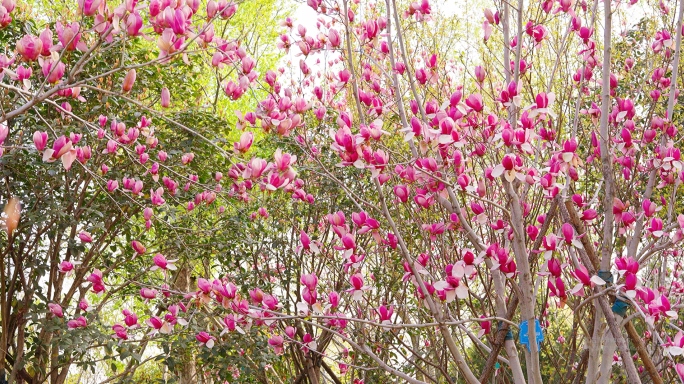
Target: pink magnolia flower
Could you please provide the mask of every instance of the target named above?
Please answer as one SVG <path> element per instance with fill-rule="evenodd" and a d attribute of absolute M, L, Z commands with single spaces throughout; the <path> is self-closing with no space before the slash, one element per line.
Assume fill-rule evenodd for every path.
<path fill-rule="evenodd" d="M 119 184 L 117 180 L 108 180 L 107 185 L 107 189 L 109 192 L 113 192 L 114 190 L 118 189 L 119 185 Z"/>
<path fill-rule="evenodd" d="M 665 349 L 670 355 L 677 356 L 684 354 L 684 335 L 682 331 L 679 331 L 675 337 L 672 341 L 668 335 L 667 340 L 668 342 L 664 345 Z"/>
<path fill-rule="evenodd" d="M 662 219 L 661 219 L 657 217 L 653 217 L 650 222 L 650 226 L 647 229 L 653 236 L 657 238 L 661 237 L 666 234 L 663 230 L 663 224 L 664 226 Z"/>
<path fill-rule="evenodd" d="M 114 334 L 111 335 L 112 338 L 121 340 L 120 341 L 120 342 L 128 339 L 127 330 L 127 328 L 119 324 L 116 324 L 111 327 L 114 333 Z"/>
<path fill-rule="evenodd" d="M 48 136 L 47 132 L 45 132 L 35 131 L 33 137 L 34 144 L 36 147 L 38 151 L 43 151 L 45 148 L 47 144 Z"/>
<path fill-rule="evenodd" d="M 101 0 L 78 0 L 78 8 L 81 13 L 85 16 L 91 16 L 95 15 L 101 3 Z"/>
<path fill-rule="evenodd" d="M 312 291 L 315 291 L 318 280 L 317 276 L 314 274 L 305 274 L 301 276 L 300 281 L 302 285 L 304 285 Z"/>
<path fill-rule="evenodd" d="M 135 82 L 136 78 L 136 70 L 134 69 L 130 69 L 132 70 L 129 70 L 125 77 L 123 81 L 122 87 L 122 91 L 125 93 L 129 92 L 132 88 Z"/>
<path fill-rule="evenodd" d="M 675 370 L 676 372 L 679 376 L 681 380 L 684 380 L 684 363 L 680 363 L 675 366 Z"/>
<path fill-rule="evenodd" d="M 491 321 L 482 321 L 478 324 L 480 324 L 480 328 L 477 335 L 479 339 L 480 338 L 485 335 L 490 333 L 491 331 Z M 486 316 L 482 315 L 484 316 L 480 316 L 480 318 L 486 318 Z"/>
<path fill-rule="evenodd" d="M 331 307 L 332 308 L 336 308 L 339 304 L 339 295 L 337 292 L 333 291 L 328 294 L 328 301 Z"/>
<path fill-rule="evenodd" d="M 404 185 L 398 185 L 394 187 L 394 192 L 401 202 L 405 203 L 408 201 L 409 195 L 409 187 Z"/>
<path fill-rule="evenodd" d="M 653 300 L 649 304 L 649 310 L 653 310 L 656 313 L 661 313 L 666 316 L 672 319 L 677 319 L 678 317 L 677 312 L 672 310 L 671 305 L 667 296 L 663 294 Z"/>
<path fill-rule="evenodd" d="M 41 51 L 42 56 L 51 56 L 51 49 L 53 45 L 53 33 L 47 24 L 45 28 L 41 33 L 39 37 L 42 43 L 42 53 Z"/>
<path fill-rule="evenodd" d="M 168 270 L 175 270 L 177 269 L 175 265 L 173 263 L 177 261 L 177 259 L 167 260 L 164 255 L 163 255 L 159 253 L 153 257 L 153 262 L 156 264 L 150 268 L 150 270 L 154 271 L 158 269 L 161 269 L 165 271 Z"/>
<path fill-rule="evenodd" d="M 136 314 L 127 309 L 123 309 L 122 313 L 125 317 L 124 322 L 128 327 L 135 328 L 139 326 L 138 322 L 138 318 Z"/>
<path fill-rule="evenodd" d="M 170 106 L 170 92 L 168 88 L 167 87 L 163 87 L 161 93 L 160 103 L 163 108 L 169 108 Z"/>
<path fill-rule="evenodd" d="M 484 67 L 477 65 L 474 70 L 475 78 L 476 79 L 478 83 L 483 83 L 486 77 L 486 71 Z"/>
<path fill-rule="evenodd" d="M 165 204 L 165 200 L 162 196 L 164 192 L 164 188 L 160 187 L 156 189 L 158 190 L 150 189 L 150 199 L 152 204 L 156 206 L 160 206 Z"/>
<path fill-rule="evenodd" d="M 481 94 L 477 93 L 468 96 L 466 100 L 466 105 L 470 108 L 476 112 L 480 112 L 484 109 L 483 97 Z"/>
<path fill-rule="evenodd" d="M 92 306 L 84 299 L 82 299 L 79 303 L 79 308 L 85 312 L 90 312 L 96 309 Z"/>
<path fill-rule="evenodd" d="M 663 207 L 658 206 L 650 200 L 646 198 L 642 204 L 643 211 L 646 216 L 647 217 L 651 217 L 656 213 L 663 209 L 661 208 Z"/>
<path fill-rule="evenodd" d="M 60 136 L 53 144 L 52 148 L 45 149 L 43 153 L 43 162 L 53 162 L 60 158 L 72 150 L 72 142 L 65 136 Z"/>
<path fill-rule="evenodd" d="M 553 252 L 555 252 L 557 248 L 557 236 L 553 234 L 549 234 L 543 238 L 543 246 L 545 250 L 544 255 L 545 260 L 549 260 L 552 258 Z"/>
<path fill-rule="evenodd" d="M 102 284 L 102 272 L 98 269 L 94 269 L 94 271 L 87 277 L 87 281 L 88 281 L 94 284 Z"/>
<path fill-rule="evenodd" d="M 187 153 L 183 155 L 182 154 L 181 161 L 183 165 L 186 165 L 191 162 L 194 158 L 194 153 Z"/>
<path fill-rule="evenodd" d="M 78 262 L 70 263 L 72 262 L 66 261 L 62 261 L 59 265 L 59 272 L 65 274 L 70 275 L 74 268 L 74 264 L 78 264 Z"/>
<path fill-rule="evenodd" d="M 85 243 L 91 243 L 93 240 L 89 232 L 83 231 L 78 234 L 80 240 Z"/>
<path fill-rule="evenodd" d="M 638 282 L 638 279 L 636 275 L 628 272 L 625 276 L 625 283 L 623 289 L 628 297 L 632 298 L 636 297 L 637 293 L 636 290 Z"/>
<path fill-rule="evenodd" d="M 142 255 L 146 252 L 146 248 L 140 242 L 136 240 L 133 240 L 131 244 L 132 248 L 135 250 L 138 255 Z"/>
<path fill-rule="evenodd" d="M 57 31 L 58 37 L 62 48 L 66 48 L 67 51 L 72 51 L 76 49 L 82 51 L 86 51 L 87 47 L 85 43 L 81 40 L 81 28 L 79 22 L 74 22 L 68 25 L 64 26 L 58 21 L 55 25 L 55 30 Z"/>
<path fill-rule="evenodd" d="M 598 214 L 596 210 L 594 209 L 588 209 L 584 211 L 583 211 L 581 217 L 580 215 L 581 220 L 586 221 L 591 221 L 597 218 Z"/>
<path fill-rule="evenodd" d="M 209 293 L 213 289 L 213 285 L 207 280 L 203 278 L 201 278 L 197 280 L 197 285 L 200 290 L 204 293 Z"/>
<path fill-rule="evenodd" d="M 429 236 L 431 241 L 436 241 L 436 236 L 441 234 L 445 232 L 446 227 L 444 223 L 440 222 L 441 223 L 429 224 L 423 224 L 422 227 L 423 230 L 428 232 L 430 236 Z"/>
<path fill-rule="evenodd" d="M 145 323 L 153 329 L 148 335 L 153 335 L 158 332 L 163 334 L 167 334 L 171 332 L 171 329 L 168 323 L 163 321 L 157 316 L 153 316 L 145 320 Z"/>
<path fill-rule="evenodd" d="M 55 316 L 61 318 L 63 317 L 63 312 L 62 308 L 59 304 L 53 303 L 48 303 L 48 307 L 51 313 Z"/>
<path fill-rule="evenodd" d="M 604 285 L 607 283 L 595 275 L 590 277 L 586 267 L 580 264 L 578 268 L 571 272 L 572 274 L 579 282 L 570 292 L 574 295 L 583 296 L 584 294 L 584 287 L 588 287 L 592 288 L 596 285 Z"/>
<path fill-rule="evenodd" d="M 264 298 L 264 294 L 262 290 L 258 288 L 254 288 L 256 289 L 251 290 L 248 292 L 250 296 L 254 303 L 261 304 Z"/>
<path fill-rule="evenodd" d="M 561 305 L 567 300 L 567 296 L 564 282 L 562 281 L 561 277 L 555 277 L 555 285 L 550 278 L 548 282 L 547 281 L 547 286 L 550 292 L 550 296 L 558 297 L 561 301 Z"/>
<path fill-rule="evenodd" d="M 146 301 L 146 302 L 150 300 L 155 298 L 157 295 L 157 291 L 154 289 L 146 288 L 142 288 L 140 292 L 141 297 L 147 300 Z"/>
<path fill-rule="evenodd" d="M 466 298 L 468 294 L 468 289 L 465 283 L 462 279 L 465 274 L 464 264 L 457 264 L 453 265 L 448 265 L 445 269 L 447 276 L 445 280 L 435 282 L 433 286 L 436 291 L 443 292 L 444 298 L 448 303 L 451 302 L 457 298 L 462 299 Z"/>
<path fill-rule="evenodd" d="M 216 340 L 216 338 L 212 336 L 205 332 L 200 332 L 195 336 L 197 341 L 201 344 L 206 346 L 207 348 L 211 349 L 214 345 L 214 340 Z"/>
<path fill-rule="evenodd" d="M 139 12 L 135 11 L 127 15 L 125 20 L 126 32 L 129 36 L 137 36 L 141 34 L 140 31 L 143 25 L 143 21 L 142 17 Z"/>
<path fill-rule="evenodd" d="M 296 252 L 301 253 L 302 250 L 309 250 L 315 253 L 319 253 L 321 251 L 316 243 L 317 242 L 311 242 L 311 240 L 307 233 L 302 230 L 301 232 L 300 230 L 300 239 L 301 245 L 297 247 Z"/>
<path fill-rule="evenodd" d="M 166 321 L 172 329 L 177 324 L 184 326 L 188 325 L 188 322 L 184 319 L 178 317 L 179 311 L 181 307 L 177 304 L 173 304 L 168 307 L 169 312 L 165 316 Z"/>
<path fill-rule="evenodd" d="M 346 291 L 347 292 L 351 292 L 352 296 L 355 301 L 360 301 L 363 296 L 363 292 L 371 289 L 371 287 L 364 285 L 363 277 L 360 273 L 356 273 L 349 278 L 353 288 Z"/>
<path fill-rule="evenodd" d="M 615 260 L 616 267 L 617 267 L 620 274 L 624 274 L 625 272 L 635 274 L 639 271 L 639 263 L 631 257 L 626 258 L 624 257 L 620 257 Z"/>
<path fill-rule="evenodd" d="M 241 319 L 237 316 L 232 314 L 226 316 L 223 320 L 224 326 L 224 330 L 221 332 L 221 336 L 222 335 L 227 332 L 231 332 L 236 330 L 242 334 L 246 333 L 245 332 L 238 324 L 238 323 Z"/>
<path fill-rule="evenodd" d="M 42 52 L 43 45 L 42 41 L 38 38 L 32 35 L 27 34 L 18 41 L 16 45 L 17 52 L 25 59 L 28 61 L 35 61 L 39 56 Z"/>
<path fill-rule="evenodd" d="M 69 320 L 67 323 L 68 328 L 71 329 L 83 328 L 87 327 L 87 321 L 85 317 L 81 316 L 80 318 Z"/>
<path fill-rule="evenodd" d="M 380 322 L 385 325 L 393 324 L 391 318 L 393 314 L 393 306 L 389 306 L 389 309 L 387 306 L 383 305 L 379 307 L 376 310 L 380 318 Z"/>
<path fill-rule="evenodd" d="M 261 302 L 262 303 L 264 308 L 274 311 L 282 307 L 282 304 L 280 304 L 275 296 L 266 294 L 263 298 Z"/>
<path fill-rule="evenodd" d="M 578 248 L 582 248 L 581 241 L 580 243 L 577 239 L 580 237 L 575 237 L 574 233 L 574 229 L 572 225 L 568 223 L 564 223 L 561 228 L 561 232 L 563 237 L 563 239 L 567 245 L 571 244 Z"/>
<path fill-rule="evenodd" d="M 274 348 L 275 353 L 278 355 L 282 355 L 284 352 L 283 344 L 284 346 L 284 340 L 282 336 L 276 335 L 272 335 L 268 340 L 269 345 Z"/>

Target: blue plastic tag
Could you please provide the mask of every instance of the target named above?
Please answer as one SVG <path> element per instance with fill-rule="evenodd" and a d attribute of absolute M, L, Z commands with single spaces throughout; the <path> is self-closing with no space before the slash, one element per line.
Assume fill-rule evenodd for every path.
<path fill-rule="evenodd" d="M 624 301 L 623 301 L 618 298 L 617 297 L 612 307 L 612 311 L 622 317 L 626 317 L 626 313 L 628 309 L 631 305 L 631 303 Z"/>
<path fill-rule="evenodd" d="M 530 346 L 529 335 L 529 329 L 527 319 L 526 321 L 521 322 L 520 326 L 519 337 L 519 342 L 527 347 L 528 351 L 530 351 L 529 344 Z M 535 337 L 537 345 L 544 340 L 544 336 L 538 319 L 535 319 Z"/>

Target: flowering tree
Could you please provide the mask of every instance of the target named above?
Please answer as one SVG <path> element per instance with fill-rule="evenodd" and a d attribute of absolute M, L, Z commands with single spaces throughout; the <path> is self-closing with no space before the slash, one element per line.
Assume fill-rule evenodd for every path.
<path fill-rule="evenodd" d="M 194 160 L 194 153 L 209 153 L 225 144 L 209 141 L 230 124 L 223 109 L 251 104 L 236 93 L 230 101 L 215 96 L 215 88 L 222 94 L 226 81 L 240 82 L 240 89 L 248 90 L 258 68 L 269 69 L 269 62 L 258 63 L 248 52 L 263 54 L 263 43 L 273 42 L 279 11 L 273 2 L 233 3 L 165 2 L 109 4 L 100 1 L 69 5 L 53 20 L 41 20 L 32 15 L 31 4 L 2 3 L 2 28 L 0 38 L 10 52 L 0 57 L 2 162 L 6 229 L 2 247 L 2 335 L 1 377 L 12 382 L 65 382 L 70 372 L 76 376 L 102 365 L 108 369 L 97 381 L 134 380 L 137 369 L 164 356 L 168 370 L 187 382 L 195 380 L 194 353 L 183 334 L 174 334 L 165 348 L 156 343 L 145 323 L 156 324 L 154 317 L 178 312 L 179 300 L 165 300 L 171 294 L 158 287 L 187 289 L 200 252 L 186 243 L 198 239 L 225 242 L 225 232 L 202 230 L 225 209 L 212 202 L 221 190 L 211 170 L 225 167 L 223 158 L 207 156 Z M 198 201 L 210 205 L 204 216 L 195 216 L 188 206 L 198 192 L 207 193 Z M 257 28 L 242 19 L 258 13 L 273 26 Z M 141 279 L 152 270 L 153 259 L 160 265 L 152 280 Z M 144 284 L 154 284 L 163 302 L 144 300 L 154 298 L 154 287 Z M 177 265 L 181 273 L 173 274 L 173 259 L 182 259 Z M 254 361 L 268 358 L 269 353 L 252 355 Z M 234 345 L 247 347 L 251 341 L 240 339 Z M 167 316 L 168 324 L 184 323 L 180 314 L 178 322 Z M 176 79 L 190 75 L 193 81 L 180 82 Z M 237 361 L 225 358 L 226 366 Z"/>
<path fill-rule="evenodd" d="M 517 383 L 570 382 L 684 382 L 684 332 L 681 328 L 684 214 L 676 196 L 684 176 L 678 138 L 678 90 L 684 4 L 611 3 L 499 2 L 484 10 L 480 40 L 463 38 L 466 54 L 453 58 L 447 35 L 449 18 L 433 3 L 307 1 L 318 16 L 315 32 L 286 18 L 276 47 L 296 56 L 294 70 L 256 72 L 256 60 L 225 33 L 238 8 L 235 3 L 220 2 L 78 3 L 79 22 L 50 24 L 37 38 L 12 18 L 17 11 L 12 0 L 5 0 L 0 11 L 4 36 L 16 46 L 15 56 L 1 56 L 3 82 L 1 129 L 5 235 L 2 261 L 0 362 L 12 381 L 64 383 L 72 366 L 94 364 L 88 350 L 103 349 L 102 360 L 122 363 L 123 372 L 113 372 L 102 382 L 130 380 L 135 370 L 152 360 L 160 361 L 183 382 L 243 379 L 261 382 L 344 382 L 477 383 L 498 380 Z M 231 133 L 200 129 L 221 114 L 220 107 L 173 114 L 174 103 L 187 103 L 193 90 L 178 90 L 177 78 L 194 74 L 193 68 L 213 68 L 202 89 L 222 89 L 221 100 L 254 100 L 242 105 Z"/>

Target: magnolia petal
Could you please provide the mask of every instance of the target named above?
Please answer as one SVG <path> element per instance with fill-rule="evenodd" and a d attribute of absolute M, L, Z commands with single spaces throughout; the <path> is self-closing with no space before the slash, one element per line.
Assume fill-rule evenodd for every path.
<path fill-rule="evenodd" d="M 445 289 L 450 287 L 450 284 L 445 281 L 438 281 L 433 284 L 433 287 L 438 291 L 445 290 Z"/>
<path fill-rule="evenodd" d="M 515 170 L 511 170 L 504 173 L 505 178 L 508 182 L 512 182 L 516 177 L 516 172 Z"/>
<path fill-rule="evenodd" d="M 43 161 L 45 162 L 49 162 L 52 157 L 54 153 L 54 150 L 49 148 L 47 149 L 45 149 L 43 153 Z"/>
<path fill-rule="evenodd" d="M 574 153 L 570 152 L 564 152 L 562 155 L 563 161 L 567 163 L 568 163 L 573 159 L 574 155 Z"/>
<path fill-rule="evenodd" d="M 319 314 L 323 314 L 324 313 L 323 308 L 320 302 L 316 302 L 316 303 L 312 305 L 312 307 L 315 313 Z"/>
<path fill-rule="evenodd" d="M 361 290 L 355 290 L 353 293 L 353 300 L 357 301 L 361 301 L 363 297 L 363 291 Z"/>
<path fill-rule="evenodd" d="M 453 142 L 454 141 L 452 136 L 450 135 L 440 135 L 439 138 L 439 144 L 449 144 Z"/>
<path fill-rule="evenodd" d="M 167 334 L 171 333 L 172 329 L 171 328 L 167 322 L 165 322 L 159 330 L 161 334 Z"/>
<path fill-rule="evenodd" d="M 676 347 L 677 346 L 672 346 L 668 348 L 668 352 L 672 355 L 675 356 L 682 355 L 684 352 L 684 348 Z"/>
<path fill-rule="evenodd" d="M 577 239 L 573 239 L 572 241 L 572 245 L 577 248 L 582 249 L 583 249 L 583 246 L 581 242 Z"/>
<path fill-rule="evenodd" d="M 493 168 L 491 175 L 492 177 L 497 178 L 501 176 L 505 170 L 505 168 L 500 164 L 499 164 Z"/>
<path fill-rule="evenodd" d="M 461 284 L 455 290 L 455 292 L 458 298 L 463 299 L 465 299 L 466 298 L 468 294 L 468 290 L 466 286 Z"/>
<path fill-rule="evenodd" d="M 578 283 L 577 285 L 573 287 L 570 291 L 571 294 L 577 295 L 578 292 L 583 289 L 583 285 L 582 283 Z"/>
<path fill-rule="evenodd" d="M 461 278 L 465 275 L 466 272 L 464 266 L 461 264 L 455 264 L 452 270 L 452 274 L 454 277 Z"/>

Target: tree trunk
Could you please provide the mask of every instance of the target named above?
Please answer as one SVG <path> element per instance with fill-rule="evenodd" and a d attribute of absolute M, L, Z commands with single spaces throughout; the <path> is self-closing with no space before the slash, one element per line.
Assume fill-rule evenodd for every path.
<path fill-rule="evenodd" d="M 180 363 L 180 369 L 178 370 L 179 384 L 197 384 L 197 377 L 195 357 L 191 350 L 178 350 L 177 353 L 182 356 Z M 190 291 L 191 279 L 190 266 L 186 263 L 178 270 L 174 285 L 174 289 L 185 292 Z"/>

